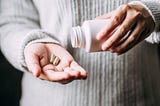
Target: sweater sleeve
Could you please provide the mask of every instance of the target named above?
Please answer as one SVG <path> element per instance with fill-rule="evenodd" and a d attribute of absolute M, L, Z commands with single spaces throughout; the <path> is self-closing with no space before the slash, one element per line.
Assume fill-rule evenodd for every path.
<path fill-rule="evenodd" d="M 27 44 L 35 40 L 39 40 L 45 42 L 45 41 L 50 42 L 58 43 L 58 42 L 51 34 L 44 31 L 40 29 L 39 17 L 38 14 L 37 10 L 32 1 L 33 0 L 0 0 L 0 46 L 1 50 L 10 63 L 16 68 L 20 70 L 25 71 L 27 70 L 24 57 L 24 49 Z"/>
<path fill-rule="evenodd" d="M 160 0 L 141 0 L 141 1 L 146 8 L 149 12 L 153 18 L 155 23 L 155 29 L 154 32 L 145 40 L 151 43 L 160 43 Z"/>

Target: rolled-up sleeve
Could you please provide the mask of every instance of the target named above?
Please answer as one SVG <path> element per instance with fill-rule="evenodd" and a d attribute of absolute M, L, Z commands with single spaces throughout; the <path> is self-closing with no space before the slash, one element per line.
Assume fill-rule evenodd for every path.
<path fill-rule="evenodd" d="M 155 30 L 154 31 L 146 40 L 151 43 L 160 43 L 160 0 L 141 0 L 141 1 L 149 12 L 153 18 L 155 23 Z"/>

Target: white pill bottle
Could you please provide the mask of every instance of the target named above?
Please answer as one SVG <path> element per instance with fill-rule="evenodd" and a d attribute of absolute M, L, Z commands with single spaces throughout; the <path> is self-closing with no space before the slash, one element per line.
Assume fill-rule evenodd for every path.
<path fill-rule="evenodd" d="M 83 48 L 87 51 L 85 52 L 95 52 L 102 51 L 101 46 L 104 41 L 102 40 L 103 41 L 98 41 L 96 38 L 97 34 L 104 28 L 106 27 L 109 20 L 101 20 L 95 19 L 97 20 L 92 20 L 84 21 L 84 24 L 83 22 L 82 26 L 73 27 L 71 31 L 71 43 L 73 48 Z"/>

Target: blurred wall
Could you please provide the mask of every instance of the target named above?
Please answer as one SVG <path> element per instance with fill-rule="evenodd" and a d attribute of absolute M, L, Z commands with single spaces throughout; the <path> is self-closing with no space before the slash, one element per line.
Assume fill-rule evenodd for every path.
<path fill-rule="evenodd" d="M 0 106 L 19 106 L 19 102 L 21 95 L 21 84 L 22 72 L 19 71 L 15 69 L 8 63 L 0 51 Z"/>

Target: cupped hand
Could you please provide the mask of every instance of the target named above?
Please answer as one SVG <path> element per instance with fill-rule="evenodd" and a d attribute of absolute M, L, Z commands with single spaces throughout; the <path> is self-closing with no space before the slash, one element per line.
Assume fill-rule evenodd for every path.
<path fill-rule="evenodd" d="M 29 71 L 33 73 L 33 75 L 40 78 L 41 79 L 50 81 L 54 82 L 58 82 L 64 84 L 65 84 L 77 79 L 86 79 L 87 77 L 87 73 L 80 65 L 76 63 L 71 55 L 61 46 L 57 44 L 49 43 L 34 43 L 27 46 L 24 51 L 25 59 L 26 64 Z M 50 63 L 50 57 L 52 54 L 57 55 L 55 56 L 59 57 L 60 61 L 56 66 Z"/>
<path fill-rule="evenodd" d="M 149 13 L 142 5 L 138 4 L 126 4 L 121 6 L 115 10 L 109 13 L 102 16 L 99 16 L 98 19 L 109 19 L 110 21 L 105 28 L 101 30 L 99 34 L 97 36 L 97 40 L 101 40 L 105 39 L 105 40 L 101 47 L 104 51 L 110 50 L 112 52 L 116 52 L 114 53 L 120 54 L 124 53 L 133 47 L 146 38 L 152 33 L 155 27 L 155 24 L 150 14 Z"/>

